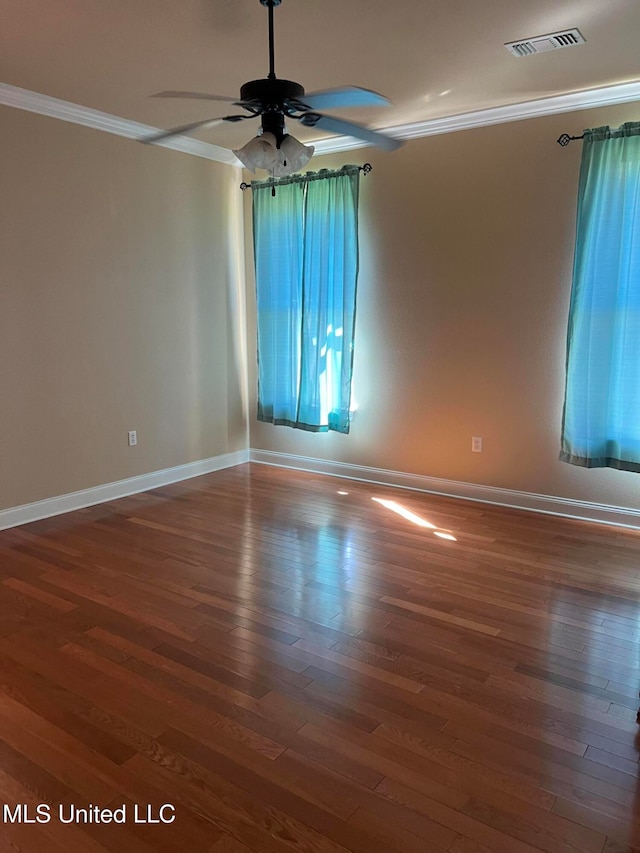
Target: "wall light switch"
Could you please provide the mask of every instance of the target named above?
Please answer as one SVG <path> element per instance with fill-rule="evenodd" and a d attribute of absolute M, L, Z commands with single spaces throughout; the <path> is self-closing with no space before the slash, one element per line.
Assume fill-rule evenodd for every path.
<path fill-rule="evenodd" d="M 482 436 L 472 436 L 472 452 L 476 452 L 478 453 L 482 452 Z"/>
<path fill-rule="evenodd" d="M 137 445 L 137 430 L 133 430 L 128 432 L 128 444 L 131 448 L 132 447 Z"/>

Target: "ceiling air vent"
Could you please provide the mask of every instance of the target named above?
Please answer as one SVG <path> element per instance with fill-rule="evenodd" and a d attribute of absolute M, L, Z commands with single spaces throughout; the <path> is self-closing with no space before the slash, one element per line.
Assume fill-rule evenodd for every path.
<path fill-rule="evenodd" d="M 581 44 L 587 42 L 578 29 L 572 29 L 505 44 L 505 46 L 514 56 L 519 57 L 540 53 Z"/>

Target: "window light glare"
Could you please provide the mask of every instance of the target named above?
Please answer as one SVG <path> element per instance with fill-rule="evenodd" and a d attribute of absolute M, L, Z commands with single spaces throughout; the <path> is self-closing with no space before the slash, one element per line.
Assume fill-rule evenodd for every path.
<path fill-rule="evenodd" d="M 396 513 L 407 520 L 410 521 L 418 526 L 425 528 L 435 529 L 435 525 L 430 523 L 400 504 L 395 501 L 373 497 L 372 500 L 378 503 L 388 509 Z"/>
<path fill-rule="evenodd" d="M 349 494 L 348 492 L 343 490 L 340 490 L 336 493 L 339 495 L 345 496 Z"/>
<path fill-rule="evenodd" d="M 456 537 L 449 533 L 441 531 L 434 531 L 434 535 L 440 537 L 440 538 L 452 541 L 457 541 Z"/>

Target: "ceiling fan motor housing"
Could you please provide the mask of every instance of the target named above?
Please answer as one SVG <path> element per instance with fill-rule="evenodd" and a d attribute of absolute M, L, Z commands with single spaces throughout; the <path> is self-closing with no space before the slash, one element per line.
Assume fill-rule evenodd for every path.
<path fill-rule="evenodd" d="M 256 113 L 262 116 L 262 131 L 271 133 L 276 137 L 278 147 L 286 133 L 285 124 L 285 116 L 293 114 L 298 108 L 294 103 L 304 97 L 305 91 L 303 87 L 296 82 L 274 78 L 265 78 L 245 83 L 241 88 L 240 98 L 242 102 L 254 102 L 260 106 Z"/>
<path fill-rule="evenodd" d="M 301 85 L 295 82 L 276 78 L 265 78 L 248 82 L 241 86 L 240 101 L 257 101 L 267 109 L 283 109 L 286 100 L 298 100 L 304 98 L 305 90 Z"/>

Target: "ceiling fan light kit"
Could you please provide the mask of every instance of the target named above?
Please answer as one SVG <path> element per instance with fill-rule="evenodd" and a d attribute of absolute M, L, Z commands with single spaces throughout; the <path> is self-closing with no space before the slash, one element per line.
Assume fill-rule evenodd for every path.
<path fill-rule="evenodd" d="M 306 146 L 287 133 L 279 144 L 275 135 L 270 132 L 265 132 L 253 138 L 242 148 L 233 152 L 245 167 L 255 175 L 257 169 L 267 170 L 274 177 L 282 177 L 292 174 L 304 167 L 310 160 L 314 152 L 314 146 Z"/>
<path fill-rule="evenodd" d="M 269 9 L 269 72 L 266 78 L 247 82 L 241 87 L 239 99 L 193 92 L 165 91 L 152 96 L 156 97 L 227 101 L 245 110 L 247 114 L 231 115 L 192 123 L 156 134 L 140 141 L 152 144 L 161 142 L 167 138 L 214 126 L 223 122 L 235 122 L 261 117 L 261 132 L 241 148 L 233 152 L 244 166 L 255 174 L 255 169 L 264 169 L 274 177 L 283 177 L 298 171 L 308 163 L 314 152 L 314 146 L 306 146 L 286 132 L 285 118 L 299 121 L 302 125 L 357 138 L 388 151 L 394 150 L 402 145 L 401 141 L 359 124 L 319 113 L 318 109 L 390 105 L 388 99 L 373 91 L 353 86 L 340 87 L 307 94 L 301 85 L 292 81 L 280 79 L 275 76 L 273 10 L 281 4 L 281 0 L 258 0 Z"/>

